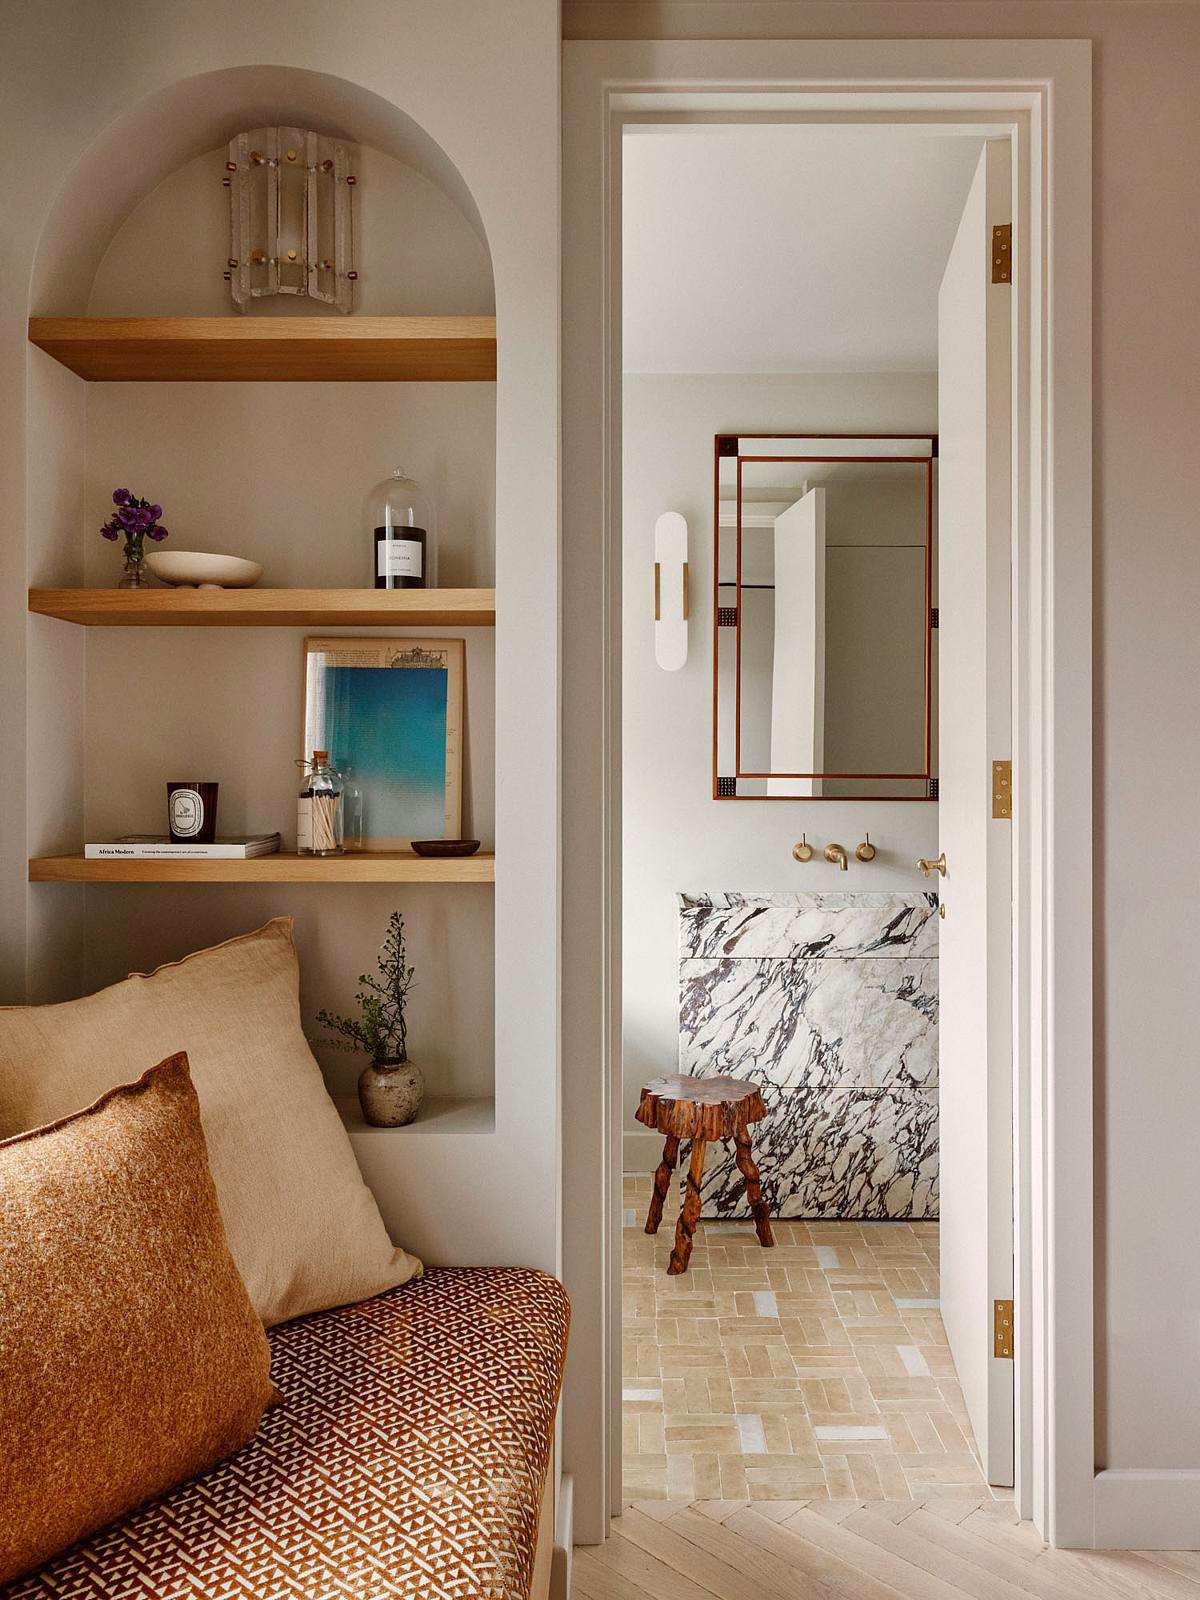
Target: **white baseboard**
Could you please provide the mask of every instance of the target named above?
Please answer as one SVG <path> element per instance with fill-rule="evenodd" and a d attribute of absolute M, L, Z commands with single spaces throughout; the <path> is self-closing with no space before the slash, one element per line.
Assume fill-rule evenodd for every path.
<path fill-rule="evenodd" d="M 1099 1471 L 1094 1483 L 1095 1546 L 1104 1549 L 1127 1549 L 1200 1550 L 1200 1471 L 1159 1469 L 1125 1470 Z"/>
<path fill-rule="evenodd" d="M 554 1545 L 550 1587 L 550 1600 L 569 1600 L 571 1589 L 571 1571 L 573 1540 L 573 1477 L 569 1474 L 563 1474 L 560 1480 L 556 1510 Z"/>
<path fill-rule="evenodd" d="M 623 1172 L 628 1175 L 653 1174 L 661 1160 L 663 1147 L 663 1135 L 650 1130 L 626 1131 L 623 1135 Z"/>

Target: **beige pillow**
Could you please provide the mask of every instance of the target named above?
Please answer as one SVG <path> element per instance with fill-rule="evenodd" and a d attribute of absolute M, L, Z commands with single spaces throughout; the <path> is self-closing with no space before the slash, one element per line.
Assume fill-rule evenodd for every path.
<path fill-rule="evenodd" d="M 0 1580 L 23 1572 L 118 1515 L 213 1465 L 250 1441 L 275 1393 L 269 1380 L 269 1346 L 229 1252 L 207 1160 L 199 1110 L 185 1055 L 177 1055 L 145 1072 L 137 1083 L 112 1089 L 88 1109 L 0 1144 Z"/>
<path fill-rule="evenodd" d="M 129 1081 L 166 1055 L 186 1050 L 199 1101 L 212 1173 L 231 1250 L 258 1314 L 268 1326 L 299 1315 L 371 1297 L 420 1273 L 420 1263 L 390 1243 L 373 1197 L 362 1180 L 347 1136 L 302 1032 L 298 1001 L 299 974 L 290 918 L 280 918 L 253 932 L 76 1001 L 41 1007 L 0 1008 L 0 1138 L 71 1113 L 118 1083 Z"/>

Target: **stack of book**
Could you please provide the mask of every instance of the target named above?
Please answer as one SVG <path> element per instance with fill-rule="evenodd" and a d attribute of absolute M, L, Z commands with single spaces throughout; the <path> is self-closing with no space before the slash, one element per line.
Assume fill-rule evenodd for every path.
<path fill-rule="evenodd" d="M 234 860 L 247 859 L 279 851 L 281 847 L 281 835 L 277 832 L 265 835 L 219 837 L 210 843 L 175 843 L 166 835 L 135 835 L 122 837 L 110 842 L 85 844 L 84 859 L 195 859 Z"/>

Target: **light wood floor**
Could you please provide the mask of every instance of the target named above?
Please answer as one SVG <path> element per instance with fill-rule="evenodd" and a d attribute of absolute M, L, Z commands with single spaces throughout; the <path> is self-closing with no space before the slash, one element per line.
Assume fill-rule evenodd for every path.
<path fill-rule="evenodd" d="M 1028 1524 L 1018 1524 L 1011 1503 L 936 1498 L 923 1501 L 708 1501 L 691 1504 L 653 1499 L 628 1505 L 605 1546 L 574 1551 L 572 1600 L 860 1600 L 1151 1600 L 1200 1600 L 1200 1553 L 1075 1552 L 1046 1550 Z"/>

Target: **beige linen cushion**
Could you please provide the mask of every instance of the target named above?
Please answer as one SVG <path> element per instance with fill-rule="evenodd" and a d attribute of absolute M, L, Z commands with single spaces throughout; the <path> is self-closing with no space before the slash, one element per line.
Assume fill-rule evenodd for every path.
<path fill-rule="evenodd" d="M 362 1181 L 349 1141 L 300 1026 L 299 974 L 290 918 L 278 918 L 256 931 L 78 1000 L 44 1007 L 0 1008 L 0 1138 L 71 1113 L 170 1054 L 186 1050 L 199 1102 L 213 1178 L 232 1254 L 258 1313 L 267 1326 L 310 1312 L 371 1297 L 420 1273 L 420 1262 L 391 1245 L 373 1197 Z"/>
<path fill-rule="evenodd" d="M 229 1252 L 207 1160 L 199 1110 L 185 1055 L 176 1055 L 73 1115 L 0 1144 L 0 1582 L 26 1570 L 118 1515 L 213 1465 L 250 1441 L 275 1393 L 269 1379 L 269 1346 Z"/>

